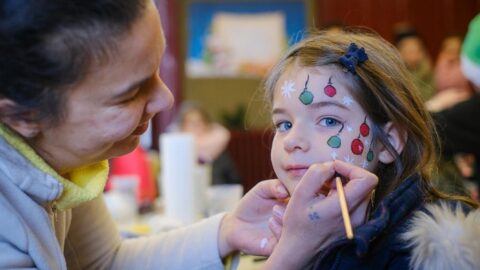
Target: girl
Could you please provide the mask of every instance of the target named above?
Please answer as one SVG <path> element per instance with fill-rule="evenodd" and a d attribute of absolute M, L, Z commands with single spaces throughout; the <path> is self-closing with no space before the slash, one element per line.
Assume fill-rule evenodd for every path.
<path fill-rule="evenodd" d="M 277 181 L 264 181 L 251 190 L 231 213 L 218 215 L 189 226 L 163 234 L 126 240 L 122 239 L 105 206 L 102 193 L 108 173 L 108 159 L 128 153 L 138 146 L 140 135 L 146 132 L 150 121 L 156 113 L 169 109 L 173 102 L 172 94 L 160 77 L 158 68 L 165 50 L 166 42 L 154 2 L 150 0 L 43 1 L 2 0 L 0 4 L 0 127 L 0 269 L 225 269 L 222 259 L 235 250 L 264 255 L 269 254 L 275 242 L 271 241 L 260 248 L 261 239 L 274 238 L 266 225 L 277 198 L 284 198 L 288 194 Z"/>
<path fill-rule="evenodd" d="M 439 266 L 448 268 L 479 269 L 478 248 L 471 247 L 474 243 L 462 243 L 461 238 L 476 230 L 466 226 L 457 228 L 460 233 L 456 241 L 447 234 L 441 234 L 445 217 L 462 221 L 465 215 L 458 206 L 456 216 L 450 212 L 450 205 L 426 206 L 441 200 L 462 201 L 463 211 L 476 204 L 467 198 L 455 197 L 439 193 L 431 184 L 430 179 L 436 162 L 434 126 L 407 71 L 394 47 L 374 33 L 358 30 L 344 33 L 317 33 L 294 46 L 280 61 L 266 80 L 266 97 L 271 105 L 273 122 L 276 128 L 271 154 L 274 169 L 280 181 L 285 185 L 292 196 L 284 213 L 282 208 L 275 207 L 270 227 L 280 239 L 266 265 L 267 269 L 311 269 L 407 269 L 409 265 L 437 269 L 439 260 L 452 259 Z M 366 185 L 364 202 L 350 204 L 349 209 L 355 229 L 353 240 L 338 236 L 344 231 L 337 221 L 342 218 L 338 214 L 339 202 L 332 180 L 337 173 L 350 180 L 345 188 L 348 200 L 351 186 Z M 463 244 L 464 252 L 426 262 L 437 248 L 449 250 Z M 441 246 L 444 240 L 429 244 L 428 238 L 440 237 L 448 241 L 448 249 Z M 310 199 L 305 196 L 305 185 L 311 185 Z M 375 192 L 369 192 L 376 178 L 378 182 Z M 304 204 L 303 211 L 298 211 L 298 204 Z M 437 236 L 431 233 L 438 230 Z M 426 215 L 429 210 L 432 216 Z"/>

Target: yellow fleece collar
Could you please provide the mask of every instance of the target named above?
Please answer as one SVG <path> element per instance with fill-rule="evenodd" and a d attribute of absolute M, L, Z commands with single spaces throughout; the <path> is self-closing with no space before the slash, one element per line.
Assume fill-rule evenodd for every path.
<path fill-rule="evenodd" d="M 63 192 L 59 199 L 55 203 L 57 209 L 62 210 L 72 208 L 82 203 L 93 199 L 100 195 L 103 191 L 105 186 L 109 170 L 108 160 L 106 160 L 76 169 L 69 174 L 69 180 L 60 175 L 43 160 L 21 137 L 2 124 L 0 124 L 0 135 L 13 147 L 27 159 L 36 167 L 42 171 L 52 176 L 60 182 L 63 186 Z"/>

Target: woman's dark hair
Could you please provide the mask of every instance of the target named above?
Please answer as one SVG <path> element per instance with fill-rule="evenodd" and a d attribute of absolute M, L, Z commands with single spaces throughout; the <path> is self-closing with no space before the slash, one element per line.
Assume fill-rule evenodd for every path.
<path fill-rule="evenodd" d="M 131 27 L 137 18 L 141 16 L 145 8 L 146 0 L 95 0 L 91 1 L 79 0 L 58 1 L 46 0 L 0 0 L 0 98 L 8 98 L 17 104 L 13 111 L 7 112 L 13 116 L 19 115 L 23 112 L 34 112 L 35 120 L 44 119 L 53 124 L 58 122 L 62 117 L 65 90 L 82 79 L 94 62 L 101 63 L 108 60 L 114 51 L 118 37 L 127 32 Z"/>

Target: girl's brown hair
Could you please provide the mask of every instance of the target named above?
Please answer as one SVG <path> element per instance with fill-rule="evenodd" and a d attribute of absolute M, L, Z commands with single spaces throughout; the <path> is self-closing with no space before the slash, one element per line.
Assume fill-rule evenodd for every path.
<path fill-rule="evenodd" d="M 268 104 L 272 104 L 274 90 L 281 75 L 294 65 L 301 67 L 315 67 L 328 66 L 344 74 L 345 82 L 351 93 L 368 115 L 372 122 L 373 141 L 380 143 L 395 157 L 395 161 L 390 164 L 381 164 L 375 173 L 380 179 L 375 198 L 377 202 L 394 189 L 405 179 L 415 174 L 420 174 L 422 190 L 435 198 L 453 198 L 437 191 L 431 184 L 432 173 L 437 161 L 436 149 L 438 140 L 433 122 L 429 113 L 426 112 L 418 91 L 410 78 L 410 76 L 395 47 L 371 30 L 355 28 L 347 30 L 341 33 L 331 33 L 323 31 L 313 33 L 307 38 L 293 46 L 272 70 L 265 82 L 265 98 Z M 339 62 L 339 58 L 346 53 L 351 43 L 355 43 L 358 47 L 363 47 L 368 56 L 368 60 L 356 66 L 356 75 L 349 72 L 342 72 L 343 67 Z M 399 154 L 390 143 L 383 127 L 389 122 L 401 131 L 406 139 L 403 151 Z M 467 198 L 454 198 L 458 199 L 471 203 Z"/>

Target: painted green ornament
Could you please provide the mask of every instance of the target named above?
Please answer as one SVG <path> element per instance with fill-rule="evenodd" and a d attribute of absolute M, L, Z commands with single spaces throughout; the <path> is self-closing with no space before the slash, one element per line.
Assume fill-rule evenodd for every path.
<path fill-rule="evenodd" d="M 339 136 L 335 135 L 333 136 L 332 136 L 328 139 L 327 143 L 330 147 L 335 148 L 339 148 L 341 145 L 341 140 Z"/>
<path fill-rule="evenodd" d="M 342 125 L 340 129 L 337 134 L 332 136 L 327 140 L 327 144 L 332 148 L 339 148 L 341 145 L 341 140 L 339 136 L 341 132 L 342 132 L 344 127 L 343 122 Z"/>
<path fill-rule="evenodd" d="M 307 75 L 307 79 L 305 83 L 304 89 L 303 90 L 299 96 L 299 100 L 305 105 L 308 105 L 312 103 L 314 98 L 313 93 L 309 91 L 308 90 L 309 75 Z"/>
<path fill-rule="evenodd" d="M 367 154 L 367 158 L 366 156 L 368 162 L 372 161 L 374 157 L 374 154 L 372 150 L 369 150 Z"/>
<path fill-rule="evenodd" d="M 306 90 L 305 90 L 300 94 L 299 99 L 304 105 L 308 105 L 312 103 L 313 101 L 313 95 L 310 91 Z"/>

